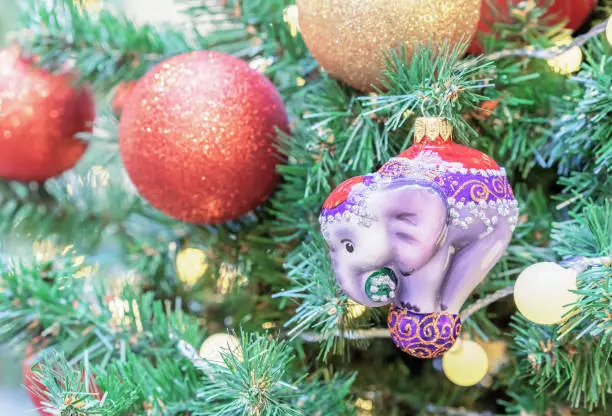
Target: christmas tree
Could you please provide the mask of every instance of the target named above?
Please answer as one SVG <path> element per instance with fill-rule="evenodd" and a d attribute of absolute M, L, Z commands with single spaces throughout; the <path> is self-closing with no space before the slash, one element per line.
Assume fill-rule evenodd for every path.
<path fill-rule="evenodd" d="M 606 0 L 395 0 L 182 0 L 146 1 L 24 0 L 19 21 L 12 2 L 1 4 L 0 30 L 7 34 L 0 58 L 0 224 L 3 261 L 0 276 L 0 340 L 23 365 L 24 385 L 41 415 L 583 415 L 608 415 L 612 390 L 612 45 L 611 3 Z"/>

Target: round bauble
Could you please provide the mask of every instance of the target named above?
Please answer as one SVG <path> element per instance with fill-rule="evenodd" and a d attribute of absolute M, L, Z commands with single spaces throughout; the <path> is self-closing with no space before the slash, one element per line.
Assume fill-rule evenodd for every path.
<path fill-rule="evenodd" d="M 514 288 L 514 299 L 518 309 L 530 321 L 540 324 L 554 324 L 559 322 L 563 319 L 563 315 L 570 310 L 571 304 L 575 303 L 578 296 L 570 291 L 576 291 L 576 282 L 577 272 L 571 269 L 566 269 L 555 263 L 549 262 L 541 262 L 528 267 L 519 275 Z"/>
<path fill-rule="evenodd" d="M 486 353 L 482 346 L 475 342 L 470 340 L 458 340 L 454 346 L 442 357 L 442 364 L 443 370 L 448 379 L 455 384 L 461 386 L 472 386 L 478 383 L 487 375 L 488 367 L 488 358 Z"/>
<path fill-rule="evenodd" d="M 566 27 L 573 30 L 577 30 L 584 24 L 595 9 L 597 5 L 597 0 L 554 0 L 548 9 L 550 15 L 552 19 L 552 23 L 558 23 L 564 20 L 567 21 Z M 544 0 L 539 0 L 542 2 L 542 6 L 545 5 Z"/>
<path fill-rule="evenodd" d="M 280 159 L 274 149 L 276 129 L 288 131 L 288 118 L 281 98 L 270 81 L 239 59 L 219 52 L 201 51 L 179 55 L 162 62 L 149 71 L 137 84 L 124 108 L 120 124 L 119 138 L 120 152 L 129 176 L 142 196 L 155 207 L 174 218 L 191 223 L 217 223 L 233 219 L 251 210 L 267 198 L 277 182 L 276 166 Z"/>
<path fill-rule="evenodd" d="M 89 88 L 80 88 L 73 85 L 74 79 L 69 73 L 56 75 L 36 67 L 29 61 L 21 57 L 16 49 L 0 50 L 0 178 L 21 181 L 41 181 L 58 175 L 74 166 L 88 147 L 84 141 L 75 138 L 75 134 L 86 131 L 91 131 L 94 118 L 94 101 Z"/>
<path fill-rule="evenodd" d="M 333 76 L 360 90 L 373 91 L 372 84 L 379 85 L 382 71 L 386 68 L 384 56 L 391 49 L 398 50 L 402 44 L 405 47 L 407 57 L 411 57 L 418 43 L 426 44 L 430 41 L 438 45 L 446 38 L 454 47 L 462 38 L 468 40 L 474 35 L 479 16 L 480 0 L 398 0 L 391 2 L 384 0 L 297 0 L 299 12 L 299 26 L 303 37 L 311 53 L 325 69 Z"/>
<path fill-rule="evenodd" d="M 581 48 L 577 46 L 574 46 L 554 57 L 547 60 L 549 67 L 555 72 L 565 75 L 570 75 L 580 70 L 583 59 L 583 54 Z"/>
<path fill-rule="evenodd" d="M 187 285 L 190 286 L 194 285 L 205 273 L 208 268 L 208 265 L 206 253 L 202 250 L 197 248 L 191 248 L 187 247 L 179 251 L 176 257 L 176 266 L 177 274 L 180 280 Z"/>
<path fill-rule="evenodd" d="M 226 365 L 223 359 L 223 355 L 232 354 L 240 360 L 242 359 L 242 351 L 239 339 L 232 335 L 225 333 L 218 333 L 212 335 L 205 340 L 202 345 L 199 352 L 201 357 L 206 360 L 219 365 Z"/>
<path fill-rule="evenodd" d="M 537 7 L 545 7 L 550 4 L 548 11 L 549 20 L 546 22 L 551 25 L 558 23 L 564 20 L 567 21 L 566 27 L 570 29 L 575 30 L 582 26 L 586 20 L 595 8 L 598 0 L 553 0 L 552 4 L 547 0 L 536 0 Z M 481 6 L 480 19 L 477 29 L 477 34 L 468 48 L 468 52 L 474 54 L 479 54 L 483 52 L 482 39 L 484 34 L 490 33 L 494 24 L 498 22 L 506 22 L 510 21 L 509 8 L 509 3 L 516 5 L 525 0 L 491 0 L 483 0 Z"/>

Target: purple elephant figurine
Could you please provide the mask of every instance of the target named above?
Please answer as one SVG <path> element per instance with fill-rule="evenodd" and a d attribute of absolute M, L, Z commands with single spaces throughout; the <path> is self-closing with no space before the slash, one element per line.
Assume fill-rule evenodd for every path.
<path fill-rule="evenodd" d="M 485 153 L 452 142 L 452 128 L 448 120 L 441 118 L 418 118 L 415 125 L 415 143 L 403 153 L 389 161 L 373 174 L 351 178 L 337 187 L 324 203 L 320 218 L 322 233 L 327 243 L 338 283 L 348 296 L 359 303 L 374 307 L 392 303 L 388 317 L 388 326 L 393 342 L 403 351 L 419 358 L 435 358 L 451 348 L 461 331 L 459 312 L 467 298 L 501 257 L 509 243 L 518 220 L 518 207 L 504 170 Z"/>

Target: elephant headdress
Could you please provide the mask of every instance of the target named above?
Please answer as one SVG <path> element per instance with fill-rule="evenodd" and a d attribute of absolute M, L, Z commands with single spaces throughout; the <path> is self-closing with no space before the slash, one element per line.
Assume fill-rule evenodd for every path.
<path fill-rule="evenodd" d="M 353 300 L 369 306 L 380 306 L 391 303 L 388 324 L 393 341 L 402 350 L 418 357 L 431 358 L 442 354 L 452 346 L 461 330 L 459 311 L 466 299 L 504 253 L 518 219 L 518 209 L 504 169 L 485 153 L 453 142 L 451 124 L 444 118 L 418 118 L 415 124 L 415 142 L 410 148 L 386 163 L 375 173 L 346 180 L 333 191 L 324 203 L 320 218 L 322 232 L 328 244 L 338 283 Z"/>

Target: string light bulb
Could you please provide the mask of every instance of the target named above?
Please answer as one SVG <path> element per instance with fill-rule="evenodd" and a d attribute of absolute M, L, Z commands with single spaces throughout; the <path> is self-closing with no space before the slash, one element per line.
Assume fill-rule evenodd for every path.
<path fill-rule="evenodd" d="M 481 381 L 487 375 L 488 367 L 488 358 L 484 349 L 477 343 L 471 340 L 459 339 L 455 344 L 442 358 L 442 365 L 444 373 L 449 380 L 457 385 L 466 387 L 475 385 Z"/>
<path fill-rule="evenodd" d="M 289 28 L 291 36 L 296 37 L 299 31 L 299 13 L 297 5 L 290 5 L 284 9 L 283 14 L 283 19 L 287 24 Z"/>
<path fill-rule="evenodd" d="M 232 335 L 225 333 L 218 333 L 212 335 L 205 340 L 202 345 L 199 352 L 201 357 L 206 360 L 219 365 L 226 366 L 222 356 L 223 355 L 232 354 L 237 357 L 241 362 L 242 358 L 242 350 L 238 338 Z"/>
<path fill-rule="evenodd" d="M 566 269 L 553 262 L 540 262 L 526 268 L 519 276 L 514 287 L 514 300 L 519 311 L 530 321 L 540 324 L 554 324 L 562 321 L 563 317 L 570 309 L 570 305 L 576 302 L 577 295 L 571 292 L 576 290 L 576 284 L 577 272 L 571 269 Z"/>
<path fill-rule="evenodd" d="M 176 268 L 179 279 L 185 284 L 190 286 L 196 283 L 205 273 L 208 267 L 206 254 L 203 250 L 195 248 L 184 248 L 176 255 Z"/>
<path fill-rule="evenodd" d="M 583 57 L 582 50 L 577 46 L 573 46 L 554 57 L 547 60 L 547 62 L 551 69 L 556 72 L 565 75 L 569 75 L 580 70 Z M 571 43 L 571 39 L 560 43 L 558 47 L 563 48 Z"/>
<path fill-rule="evenodd" d="M 608 41 L 612 46 L 612 17 L 609 17 L 606 26 L 606 36 Z"/>
<path fill-rule="evenodd" d="M 226 295 L 230 293 L 236 287 L 245 287 L 248 283 L 248 278 L 240 273 L 238 269 L 235 265 L 223 262 L 219 269 L 219 275 L 217 281 L 216 288 L 218 293 L 222 295 Z"/>

